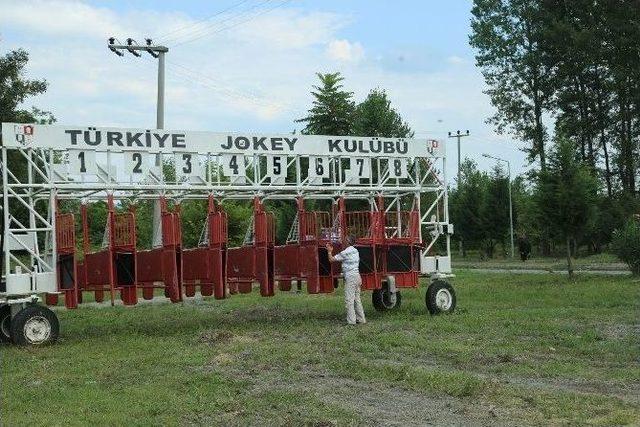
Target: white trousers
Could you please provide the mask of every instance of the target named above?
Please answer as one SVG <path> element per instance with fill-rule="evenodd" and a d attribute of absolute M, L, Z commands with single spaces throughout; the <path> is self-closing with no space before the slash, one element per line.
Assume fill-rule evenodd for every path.
<path fill-rule="evenodd" d="M 353 273 L 345 275 L 345 287 L 344 291 L 345 295 L 345 303 L 347 315 L 347 324 L 356 324 L 356 321 L 360 323 L 366 323 L 365 317 L 360 295 L 362 280 L 359 273 Z"/>

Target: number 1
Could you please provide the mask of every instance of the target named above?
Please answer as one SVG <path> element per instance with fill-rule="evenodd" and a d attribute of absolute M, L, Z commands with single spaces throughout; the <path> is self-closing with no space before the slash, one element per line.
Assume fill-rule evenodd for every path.
<path fill-rule="evenodd" d="M 78 157 L 80 161 L 80 172 L 82 173 L 86 173 L 85 154 L 85 153 L 81 151 L 81 152 L 78 153 Z"/>

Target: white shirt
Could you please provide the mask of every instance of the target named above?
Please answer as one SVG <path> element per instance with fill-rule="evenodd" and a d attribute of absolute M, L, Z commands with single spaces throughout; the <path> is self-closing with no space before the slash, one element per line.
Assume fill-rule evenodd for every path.
<path fill-rule="evenodd" d="M 342 262 L 342 271 L 344 275 L 352 273 L 359 273 L 359 253 L 357 249 L 353 246 L 349 246 L 342 251 L 334 256 L 335 260 Z"/>

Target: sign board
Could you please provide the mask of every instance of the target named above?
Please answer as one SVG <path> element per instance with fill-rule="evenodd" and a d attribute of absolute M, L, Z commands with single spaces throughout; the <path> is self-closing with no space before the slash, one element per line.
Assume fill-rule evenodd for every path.
<path fill-rule="evenodd" d="M 66 151 L 72 149 L 103 151 L 135 151 L 153 153 L 168 153 L 233 154 L 249 155 L 258 154 L 278 156 L 319 156 L 373 158 L 379 157 L 390 158 L 445 157 L 445 147 L 442 141 L 413 138 L 394 138 L 276 134 L 226 133 L 199 131 L 89 127 L 3 123 L 2 128 L 3 145 L 10 148 L 40 148 Z"/>

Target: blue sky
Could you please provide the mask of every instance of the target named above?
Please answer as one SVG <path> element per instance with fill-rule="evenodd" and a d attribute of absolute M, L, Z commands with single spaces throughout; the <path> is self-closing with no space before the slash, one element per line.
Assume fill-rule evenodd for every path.
<path fill-rule="evenodd" d="M 485 170 L 494 164 L 480 155 L 485 152 L 508 159 L 516 173 L 527 167 L 523 154 L 509 136 L 495 134 L 485 120 L 493 111 L 487 96 L 482 93 L 485 86 L 468 43 L 471 1 L 415 1 L 313 0 L 134 1 L 0 0 L 0 54 L 21 46 L 33 55 L 28 72 L 32 77 L 44 77 L 51 83 L 48 92 L 29 103 L 53 111 L 61 124 L 149 127 L 155 122 L 156 65 L 151 58 L 116 57 L 106 49 L 106 38 L 113 35 L 119 38 L 152 36 L 168 45 L 166 128 L 230 131 L 289 132 L 299 127 L 293 120 L 303 116 L 310 103 L 309 89 L 315 82 L 315 72 L 341 71 L 346 78 L 345 85 L 361 101 L 372 87 L 386 88 L 396 109 L 406 118 L 418 137 L 446 139 L 447 131 L 470 129 L 471 137 L 463 139 L 463 156 L 472 158 Z M 450 159 L 447 170 L 449 180 L 455 176 L 455 144 L 449 144 Z"/>

